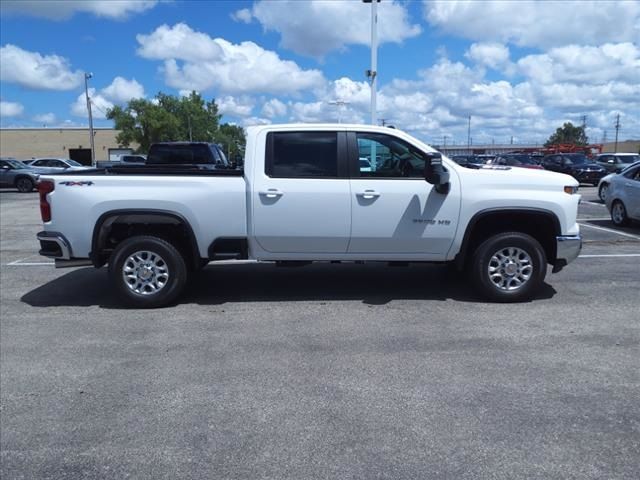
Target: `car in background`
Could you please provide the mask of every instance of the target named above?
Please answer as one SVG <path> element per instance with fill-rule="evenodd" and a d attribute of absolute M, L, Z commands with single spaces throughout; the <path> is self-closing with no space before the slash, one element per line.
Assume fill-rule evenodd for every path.
<path fill-rule="evenodd" d="M 373 170 L 371 164 L 371 163 L 368 159 L 363 157 L 359 157 L 359 163 L 360 171 L 363 172 L 372 172 Z"/>
<path fill-rule="evenodd" d="M 610 173 L 601 179 L 598 185 L 598 195 L 601 201 L 605 204 L 608 190 L 611 180 L 614 176 L 619 175 L 616 173 Z M 624 173 L 629 169 L 635 167 L 636 165 L 640 165 L 640 160 L 623 169 L 620 173 Z"/>
<path fill-rule="evenodd" d="M 142 154 L 127 154 L 118 156 L 115 160 L 103 161 L 96 161 L 96 168 L 102 168 L 115 167 L 125 165 L 144 166 L 146 162 L 147 156 Z"/>
<path fill-rule="evenodd" d="M 122 155 L 119 157 L 119 161 L 124 164 L 137 164 L 142 165 L 146 162 L 147 156 L 142 154 L 125 154 L 127 155 Z"/>
<path fill-rule="evenodd" d="M 454 161 L 461 166 L 473 169 L 477 169 L 481 168 L 484 163 L 484 160 L 479 158 L 475 155 L 455 155 L 448 157 Z"/>
<path fill-rule="evenodd" d="M 503 154 L 498 156 L 494 159 L 487 162 L 487 165 L 499 165 L 535 169 L 543 169 L 543 167 L 536 162 L 530 155 L 524 154 Z"/>
<path fill-rule="evenodd" d="M 24 162 L 29 166 L 38 169 L 45 169 L 48 171 L 42 173 L 47 173 L 67 171 L 73 171 L 89 169 L 93 167 L 83 165 L 73 160 L 57 158 L 40 158 Z"/>
<path fill-rule="evenodd" d="M 0 159 L 0 186 L 5 187 L 13 187 L 22 193 L 29 193 L 36 187 L 40 175 L 27 165 L 15 159 L 5 158 Z"/>
<path fill-rule="evenodd" d="M 630 224 L 632 220 L 640 221 L 640 161 L 620 174 L 614 175 L 610 181 L 606 197 L 606 205 L 610 213 L 613 223 L 617 226 L 624 226 Z"/>
<path fill-rule="evenodd" d="M 567 174 L 572 176 L 579 182 L 597 186 L 601 178 L 605 176 L 607 172 L 603 167 L 588 159 L 586 155 L 582 153 L 559 153 L 545 156 L 542 161 L 542 165 L 545 169 L 556 172 Z"/>
<path fill-rule="evenodd" d="M 607 153 L 601 154 L 595 157 L 594 161 L 611 173 L 619 173 L 630 165 L 640 160 L 640 154 L 628 153 Z"/>

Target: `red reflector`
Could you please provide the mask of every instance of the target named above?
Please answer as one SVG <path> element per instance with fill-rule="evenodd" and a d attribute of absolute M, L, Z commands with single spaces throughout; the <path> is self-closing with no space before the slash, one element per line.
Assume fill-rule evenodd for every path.
<path fill-rule="evenodd" d="M 51 221 L 51 207 L 48 201 L 47 194 L 48 194 L 54 191 L 55 186 L 54 182 L 50 181 L 39 181 L 38 188 L 40 200 L 40 207 L 41 215 L 43 222 L 47 222 Z"/>

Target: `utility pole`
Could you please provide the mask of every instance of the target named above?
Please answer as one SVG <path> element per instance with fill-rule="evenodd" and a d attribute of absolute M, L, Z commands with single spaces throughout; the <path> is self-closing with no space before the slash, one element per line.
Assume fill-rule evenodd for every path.
<path fill-rule="evenodd" d="M 607 140 L 607 130 L 605 129 L 603 134 L 602 141 L 602 142 L 600 143 L 605 144 Z"/>
<path fill-rule="evenodd" d="M 445 135 L 443 135 L 443 150 L 446 149 L 446 140 L 447 136 Z"/>
<path fill-rule="evenodd" d="M 377 118 L 376 111 L 377 78 L 377 46 L 378 42 L 377 37 L 377 4 L 381 0 L 361 0 L 365 3 L 371 3 L 371 69 L 366 71 L 366 76 L 370 79 L 371 101 L 371 125 L 377 125 L 376 116 Z"/>
<path fill-rule="evenodd" d="M 615 128 L 615 140 L 614 153 L 617 153 L 618 139 L 618 134 L 620 127 L 620 114 L 617 114 Z"/>
<path fill-rule="evenodd" d="M 84 73 L 85 83 L 85 93 L 88 113 L 89 127 L 90 142 L 91 152 L 91 158 L 92 166 L 96 165 L 95 164 L 95 159 L 94 136 L 93 123 L 92 116 L 91 101 L 88 92 L 88 80 L 92 77 L 92 73 Z"/>
<path fill-rule="evenodd" d="M 471 115 L 469 115 L 468 118 L 468 130 L 467 147 L 468 151 L 470 151 L 471 139 Z"/>
<path fill-rule="evenodd" d="M 588 138 L 586 134 L 587 119 L 587 115 L 583 115 L 582 118 L 582 129 L 585 137 L 585 141 L 588 145 Z"/>
<path fill-rule="evenodd" d="M 193 143 L 192 134 L 191 118 L 189 114 L 187 114 L 188 125 L 189 135 L 189 141 Z"/>

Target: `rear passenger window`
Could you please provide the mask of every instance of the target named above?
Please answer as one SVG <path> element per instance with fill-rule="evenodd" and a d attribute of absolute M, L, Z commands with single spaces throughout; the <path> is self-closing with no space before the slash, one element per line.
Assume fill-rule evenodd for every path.
<path fill-rule="evenodd" d="M 267 137 L 266 174 L 271 177 L 290 178 L 336 178 L 338 169 L 337 132 L 271 132 Z"/>

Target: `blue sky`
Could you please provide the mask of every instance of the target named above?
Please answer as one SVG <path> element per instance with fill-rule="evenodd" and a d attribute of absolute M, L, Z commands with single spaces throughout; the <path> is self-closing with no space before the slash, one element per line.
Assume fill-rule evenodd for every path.
<path fill-rule="evenodd" d="M 370 6 L 357 1 L 294 0 L 250 1 L 119 1 L 49 2 L 3 0 L 0 23 L 0 89 L 2 126 L 87 125 L 82 71 L 92 72 L 91 92 L 97 126 L 111 126 L 102 113 L 112 106 L 140 96 L 151 98 L 159 91 L 179 95 L 193 89 L 218 102 L 226 121 L 241 124 L 332 121 L 369 122 L 369 87 L 363 72 L 370 66 Z M 431 143 L 467 141 L 467 118 L 471 115 L 474 142 L 540 142 L 565 121 L 581 122 L 586 114 L 590 140 L 613 139 L 615 116 L 621 114 L 621 138 L 640 138 L 640 1 L 599 2 L 411 1 L 384 0 L 379 5 L 379 94 L 377 115 Z M 329 104 L 333 99 L 349 102 L 342 108 Z"/>

